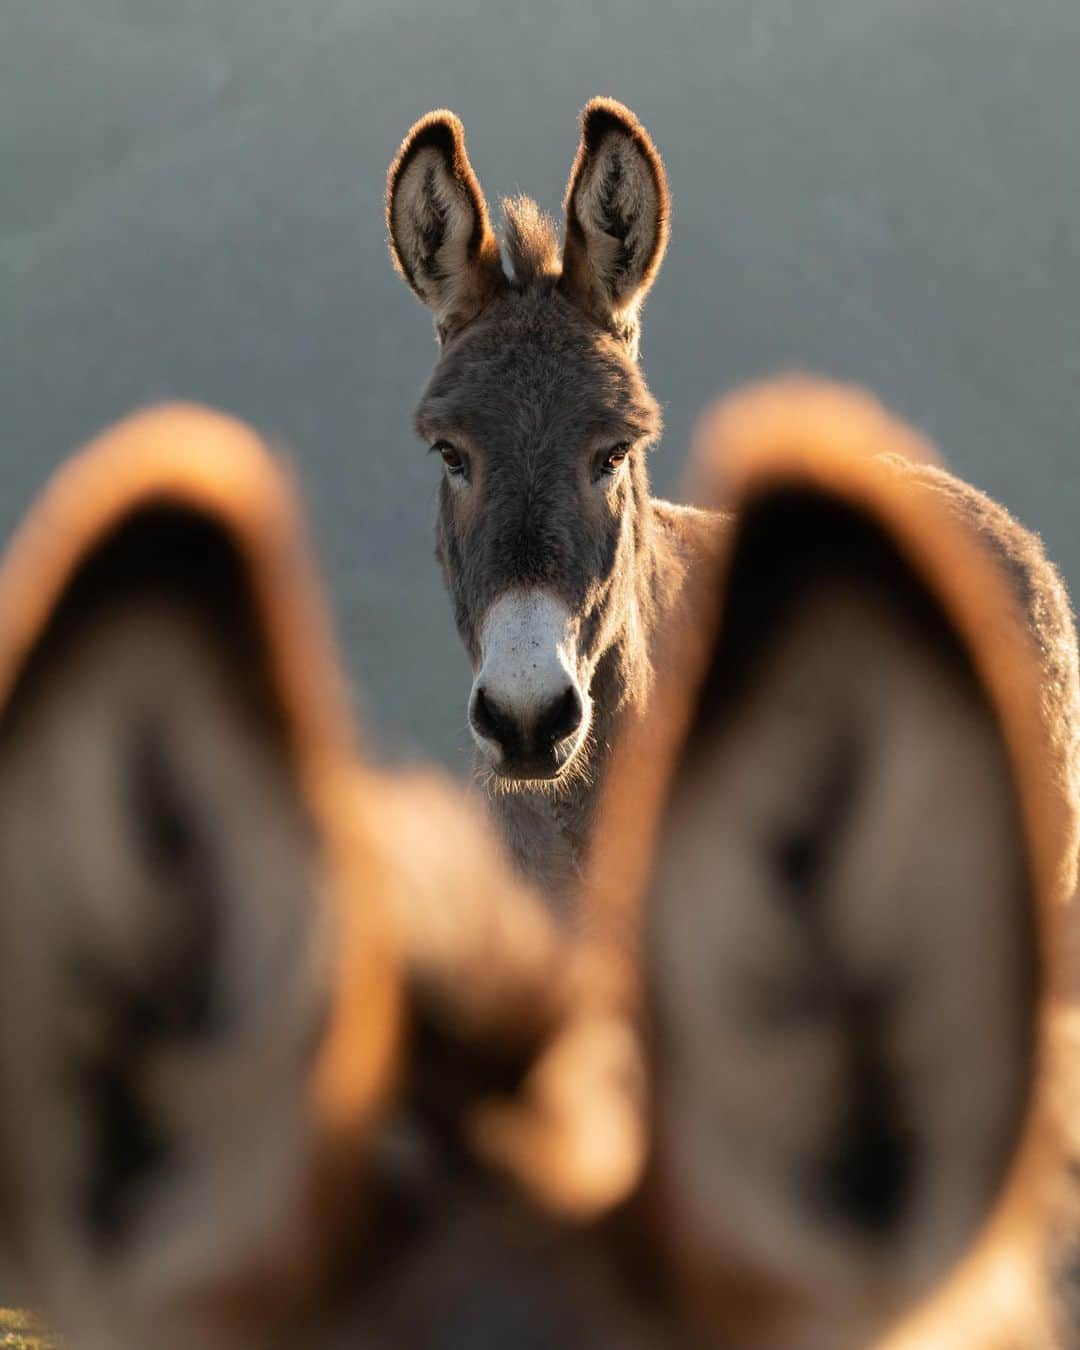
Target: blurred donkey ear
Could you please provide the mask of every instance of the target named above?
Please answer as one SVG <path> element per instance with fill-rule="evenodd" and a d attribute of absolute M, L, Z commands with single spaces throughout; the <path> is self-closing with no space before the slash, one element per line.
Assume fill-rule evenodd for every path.
<path fill-rule="evenodd" d="M 392 260 L 397 270 L 434 315 L 440 341 L 474 317 L 504 284 L 499 252 L 480 185 L 468 159 L 462 124 L 452 112 L 440 110 L 428 114 L 411 128 L 388 172 L 386 210 Z"/>
<path fill-rule="evenodd" d="M 243 1320 L 242 1289 L 270 1280 L 248 1311 L 265 1316 L 268 1298 L 288 1300 L 309 1247 L 321 1070 L 338 1020 L 336 955 L 344 944 L 365 1000 L 365 1030 L 351 1045 L 357 1099 L 371 1093 L 387 1051 L 392 1000 L 379 925 L 369 921 L 353 947 L 340 904 L 341 867 L 331 801 L 337 756 L 348 742 L 343 699 L 286 487 L 249 432 L 210 414 L 184 409 L 149 414 L 123 425 L 62 472 L 18 537 L 0 581 L 5 628 L 0 656 L 0 958 L 5 999 L 0 1222 L 4 1244 L 44 1313 L 91 1344 L 212 1345 L 221 1308 Z"/>
<path fill-rule="evenodd" d="M 616 837 L 650 833 L 656 846 L 645 894 L 641 948 L 654 1063 L 655 1159 L 685 1269 L 698 1276 L 714 1316 L 746 1315 L 745 1344 L 819 1326 L 822 1345 L 859 1345 L 928 1292 L 974 1243 L 1033 1149 L 1035 1081 L 1046 979 L 1040 908 L 1052 869 L 1054 808 L 1040 779 L 1035 665 L 1002 578 L 955 522 L 915 487 L 901 462 L 831 451 L 828 424 L 808 427 L 796 396 L 784 436 L 766 438 L 736 471 L 739 503 L 723 572 L 702 586 L 695 632 L 682 634 L 661 668 L 675 671 L 658 695 L 665 745 L 649 744 L 650 762 L 666 764 L 647 820 L 626 820 L 642 790 L 633 745 L 626 748 L 611 802 Z M 719 1305 L 717 1271 L 764 1296 Z"/>

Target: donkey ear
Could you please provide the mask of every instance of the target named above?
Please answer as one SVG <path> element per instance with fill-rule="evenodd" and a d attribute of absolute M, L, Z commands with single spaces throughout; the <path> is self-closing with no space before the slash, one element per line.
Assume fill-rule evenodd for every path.
<path fill-rule="evenodd" d="M 1054 814 L 1039 797 L 1038 697 L 1033 662 L 1000 577 L 953 521 L 920 498 L 902 466 L 795 459 L 763 467 L 743 493 L 723 580 L 703 589 L 696 636 L 682 635 L 681 671 L 658 695 L 671 736 L 669 772 L 655 807 L 655 855 L 644 903 L 643 960 L 654 1055 L 656 1160 L 685 1268 L 707 1292 L 724 1272 L 738 1289 L 758 1289 L 777 1317 L 764 1339 L 783 1344 L 792 1327 L 822 1323 L 821 1344 L 862 1344 L 951 1270 L 1005 1197 L 1016 1197 L 1019 1162 L 1031 1158 L 1039 1026 L 1047 985 L 1040 926 L 1049 851 L 1032 840 L 1031 820 Z M 612 829 L 624 839 L 641 825 L 626 816 L 615 797 Z M 632 756 L 613 771 L 634 778 Z M 1027 769 L 1018 766 L 1017 745 L 1029 750 Z"/>
<path fill-rule="evenodd" d="M 44 1313 L 88 1344 L 215 1344 L 216 1317 L 261 1316 L 244 1291 L 266 1279 L 283 1303 L 298 1292 L 310 1250 L 318 1078 L 336 1012 L 335 946 L 346 936 L 334 901 L 338 878 L 331 822 L 316 787 L 328 781 L 330 741 L 293 703 L 303 692 L 337 710 L 334 676 L 316 677 L 318 620 L 308 611 L 275 471 L 209 415 L 148 416 L 66 471 L 18 540 L 2 582 L 5 621 L 0 722 L 0 943 L 7 1014 L 3 1032 L 4 1141 L 0 1162 L 0 1237 Z M 378 1042 L 386 1002 L 378 966 L 360 951 L 372 1046 L 356 1040 L 350 1052 L 364 1061 Z M 199 475 L 200 450 L 217 457 L 215 482 Z M 132 462 L 132 440 L 160 453 Z"/>
<path fill-rule="evenodd" d="M 411 128 L 388 172 L 386 208 L 392 262 L 410 286 L 434 314 L 440 338 L 473 318 L 504 283 L 500 258 L 482 191 L 467 155 L 462 124 L 452 112 L 441 110 L 429 113 Z"/>
<path fill-rule="evenodd" d="M 670 200 L 662 160 L 647 132 L 629 109 L 612 99 L 593 99 L 582 113 L 582 137 L 564 198 L 566 216 L 562 290 L 603 322 L 636 337 L 638 311 L 659 269 L 669 237 Z"/>

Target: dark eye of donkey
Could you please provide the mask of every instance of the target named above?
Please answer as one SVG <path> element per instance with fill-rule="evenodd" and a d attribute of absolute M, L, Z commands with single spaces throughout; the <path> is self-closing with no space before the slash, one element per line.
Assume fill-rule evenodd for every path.
<path fill-rule="evenodd" d="M 600 474 L 611 476 L 617 472 L 627 457 L 630 447 L 628 443 L 622 442 L 611 447 L 600 457 Z"/>
<path fill-rule="evenodd" d="M 441 438 L 432 445 L 432 451 L 440 455 L 448 473 L 453 477 L 467 477 L 467 459 L 452 443 Z"/>

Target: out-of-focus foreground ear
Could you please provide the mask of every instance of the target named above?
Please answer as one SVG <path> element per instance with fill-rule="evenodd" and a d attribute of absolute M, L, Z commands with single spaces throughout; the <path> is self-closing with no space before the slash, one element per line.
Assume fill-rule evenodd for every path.
<path fill-rule="evenodd" d="M 794 372 L 749 386 L 724 402 L 722 417 L 723 432 L 722 449 L 708 458 L 708 466 L 701 466 L 709 481 L 703 489 L 714 504 L 730 507 L 741 486 L 739 481 L 744 445 L 752 455 L 754 446 L 788 437 L 795 406 L 802 424 L 828 428 L 831 454 L 845 456 L 886 455 L 899 456 L 913 464 L 939 465 L 943 462 L 938 449 L 917 430 L 897 420 L 870 391 L 837 382 Z"/>
<path fill-rule="evenodd" d="M 775 403 L 755 433 L 745 407 L 723 409 L 704 427 L 697 454 L 706 497 L 716 474 L 736 483 L 737 514 L 724 560 L 700 588 L 695 624 L 672 636 L 654 718 L 623 746 L 612 771 L 605 840 L 594 863 L 593 922 L 600 932 L 622 919 L 638 948 L 653 1079 L 653 1182 L 677 1269 L 713 1321 L 745 1344 L 861 1346 L 942 1284 L 948 1273 L 1000 1263 L 998 1278 L 981 1285 L 979 1312 L 992 1323 L 1018 1314 L 1034 1233 L 1051 1150 L 1042 1086 L 1053 942 L 1048 929 L 1064 837 L 1065 808 L 1044 768 L 1036 660 L 1004 580 L 980 548 L 893 460 L 870 453 L 902 448 L 907 432 L 874 418 L 875 444 L 857 448 L 793 387 L 786 419 Z M 947 1288 L 955 1303 L 967 1282 L 958 1277 Z"/>
<path fill-rule="evenodd" d="M 582 135 L 566 191 L 562 290 L 579 305 L 625 336 L 636 351 L 639 310 L 660 268 L 669 237 L 670 198 L 662 160 L 646 130 L 630 110 L 615 100 L 597 97 L 586 106 L 581 117 Z"/>
<path fill-rule="evenodd" d="M 378 853 L 357 818 L 346 699 L 289 486 L 250 431 L 197 408 L 171 408 L 132 417 L 62 469 L 15 539 L 0 578 L 0 959 L 4 992 L 0 1236 L 26 1296 L 81 1344 L 198 1346 L 264 1344 L 265 1324 L 305 1296 L 332 1225 L 322 1205 L 348 1190 L 344 1159 L 363 1160 L 365 1133 L 380 1102 L 396 1035 L 396 980 L 389 927 L 380 911 Z"/>
<path fill-rule="evenodd" d="M 461 121 L 451 112 L 437 109 L 419 120 L 408 133 L 388 171 L 386 209 L 391 256 L 397 270 L 434 315 L 440 341 L 474 317 L 505 283 L 498 249 L 482 190 L 468 158 Z"/>

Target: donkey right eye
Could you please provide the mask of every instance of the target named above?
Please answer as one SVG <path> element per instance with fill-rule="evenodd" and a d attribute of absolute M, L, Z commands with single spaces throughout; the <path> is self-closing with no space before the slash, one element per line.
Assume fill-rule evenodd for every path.
<path fill-rule="evenodd" d="M 432 451 L 440 455 L 449 475 L 453 477 L 467 478 L 468 461 L 465 455 L 461 452 L 449 441 L 440 439 L 432 445 Z"/>

